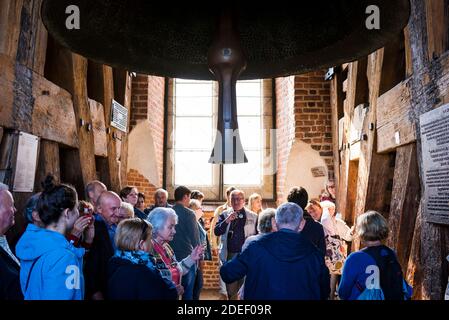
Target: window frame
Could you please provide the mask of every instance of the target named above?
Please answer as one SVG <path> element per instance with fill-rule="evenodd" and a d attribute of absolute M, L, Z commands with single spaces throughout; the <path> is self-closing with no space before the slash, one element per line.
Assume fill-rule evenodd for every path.
<path fill-rule="evenodd" d="M 245 192 L 246 197 L 255 192 L 259 193 L 265 201 L 276 201 L 276 174 L 275 170 L 277 163 L 275 126 L 276 122 L 274 82 L 274 79 L 261 79 L 261 87 L 262 94 L 261 98 L 262 108 L 260 116 L 261 120 L 262 136 L 262 145 L 260 149 L 261 154 L 262 176 L 262 185 L 233 185 Z M 175 132 L 174 133 L 176 117 L 175 112 L 175 78 L 169 78 L 167 82 L 165 95 L 166 94 L 165 104 L 166 124 L 164 128 L 165 143 L 164 148 L 165 157 L 164 166 L 164 187 L 169 193 L 170 200 L 172 200 L 174 190 L 177 186 L 174 182 L 175 176 L 174 166 L 175 142 L 174 140 Z M 224 184 L 224 165 L 214 165 L 212 181 L 213 186 L 185 185 L 190 189 L 200 189 L 205 195 L 205 202 L 210 203 L 216 203 L 225 201 L 225 190 L 229 185 Z M 214 80 L 212 99 L 213 106 L 212 119 L 213 127 L 215 131 L 217 121 L 218 101 L 218 83 Z M 271 174 L 265 174 L 268 170 L 272 171 Z M 270 144 L 274 144 L 273 149 Z"/>

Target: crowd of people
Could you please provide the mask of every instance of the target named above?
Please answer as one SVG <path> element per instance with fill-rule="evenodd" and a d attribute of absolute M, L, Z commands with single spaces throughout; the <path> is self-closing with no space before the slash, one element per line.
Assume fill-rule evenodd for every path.
<path fill-rule="evenodd" d="M 178 300 L 199 300 L 203 284 L 204 262 L 215 256 L 219 256 L 220 292 L 222 299 L 236 300 L 291 299 L 321 300 L 334 299 L 374 299 L 375 293 L 379 299 L 398 300 L 411 297 L 411 289 L 403 279 L 402 272 L 394 252 L 382 243 L 388 236 L 388 224 L 379 212 L 369 211 L 358 216 L 356 226 L 349 228 L 335 208 L 336 194 L 334 181 L 329 180 L 320 198 L 311 200 L 303 187 L 292 187 L 286 201 L 277 208 L 264 208 L 262 197 L 258 194 L 249 195 L 247 203 L 244 191 L 231 186 L 226 191 L 226 203 L 216 208 L 210 224 L 205 220 L 202 201 L 206 198 L 201 191 L 179 186 L 174 190 L 174 205 L 168 204 L 168 192 L 162 188 L 155 191 L 153 204 L 145 209 L 145 196 L 132 186 L 125 187 L 118 193 L 108 190 L 101 181 L 92 181 L 85 186 L 86 200 L 80 200 L 73 186 L 57 182 L 50 174 L 42 184 L 43 190 L 33 196 L 27 201 L 23 215 L 27 225 L 13 252 L 4 234 L 14 225 L 16 210 L 13 197 L 6 185 L 0 183 L 0 300 Z M 359 238 L 364 248 L 348 255 L 348 245 L 355 237 Z"/>

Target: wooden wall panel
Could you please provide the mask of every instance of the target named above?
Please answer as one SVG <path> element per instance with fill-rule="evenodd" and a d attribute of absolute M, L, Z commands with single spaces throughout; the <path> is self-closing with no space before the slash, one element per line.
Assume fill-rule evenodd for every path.
<path fill-rule="evenodd" d="M 70 93 L 54 84 L 25 66 L 19 64 L 15 64 L 13 60 L 7 56 L 0 54 L 0 86 L 2 89 L 2 99 L 0 99 L 0 125 L 6 127 L 31 133 L 45 139 L 59 142 L 74 147 L 78 147 L 78 140 L 76 128 L 75 114 L 73 110 L 73 105 Z"/>
<path fill-rule="evenodd" d="M 102 104 L 92 99 L 88 99 L 92 122 L 92 128 L 94 135 L 94 147 L 96 156 L 100 156 L 107 157 L 107 138 L 105 121 L 104 116 L 104 109 Z"/>
<path fill-rule="evenodd" d="M 448 21 L 449 23 L 448 14 L 448 8 L 449 8 L 447 0 L 425 0 L 426 12 L 427 33 L 428 45 L 428 54 L 429 60 L 432 60 L 434 56 L 437 57 L 441 54 L 448 49 Z"/>
<path fill-rule="evenodd" d="M 20 31 L 20 20 L 23 0 L 0 0 L 0 54 L 3 54 L 15 59 L 17 52 L 18 43 Z"/>
<path fill-rule="evenodd" d="M 47 45 L 47 31 L 40 17 L 40 11 L 42 0 L 23 0 L 23 6 L 21 11 L 20 32 L 16 59 L 18 63 L 22 64 L 37 73 L 37 74 L 44 75 L 44 71 Z"/>
<path fill-rule="evenodd" d="M 404 81 L 403 81 L 379 97 L 377 101 L 377 142 L 377 152 L 381 153 L 391 151 L 400 146 L 416 141 L 416 129 L 413 117 L 410 116 L 413 111 L 410 99 L 409 79 Z"/>
<path fill-rule="evenodd" d="M 58 143 L 52 141 L 41 139 L 39 147 L 39 154 L 36 173 L 35 180 L 34 191 L 38 192 L 42 189 L 41 184 L 44 180 L 47 174 L 52 174 L 60 181 L 61 177 L 60 168 L 60 164 L 59 147 Z"/>
<path fill-rule="evenodd" d="M 417 161 L 416 144 L 409 144 L 409 145 L 398 148 L 396 154 L 396 160 L 393 185 L 391 206 L 389 218 L 390 236 L 389 234 L 388 245 L 396 250 L 399 262 L 405 271 L 407 267 L 412 246 L 413 234 L 421 195 L 420 188 L 419 173 Z"/>

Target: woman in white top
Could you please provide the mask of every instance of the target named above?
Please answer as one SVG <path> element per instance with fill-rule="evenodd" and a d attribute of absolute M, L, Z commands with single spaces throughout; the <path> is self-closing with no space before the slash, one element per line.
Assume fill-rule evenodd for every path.
<path fill-rule="evenodd" d="M 323 213 L 321 217 L 321 223 L 324 229 L 326 245 L 326 251 L 325 260 L 331 275 L 331 294 L 330 298 L 333 299 L 336 291 L 338 280 L 342 271 L 344 262 L 347 256 L 347 246 L 345 241 L 351 242 L 353 239 L 353 228 L 349 228 L 345 222 L 336 214 L 335 203 L 326 200 L 320 203 L 323 210 Z"/>

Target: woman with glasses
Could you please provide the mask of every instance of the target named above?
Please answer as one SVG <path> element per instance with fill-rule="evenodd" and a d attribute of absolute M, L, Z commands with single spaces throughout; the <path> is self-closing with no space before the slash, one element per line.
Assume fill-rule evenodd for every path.
<path fill-rule="evenodd" d="M 114 255 L 108 263 L 108 274 L 107 297 L 112 300 L 176 300 L 178 295 L 177 290 L 171 281 L 166 281 L 160 274 L 155 265 L 153 256 L 151 255 L 152 245 L 152 227 L 150 223 L 139 218 L 133 218 L 124 220 L 119 223 L 116 231 L 115 240 L 117 249 Z"/>
<path fill-rule="evenodd" d="M 335 182 L 333 179 L 329 179 L 326 183 L 325 187 L 325 191 L 322 194 L 320 199 L 321 203 L 323 201 L 330 201 L 334 203 L 336 202 L 336 187 Z"/>

